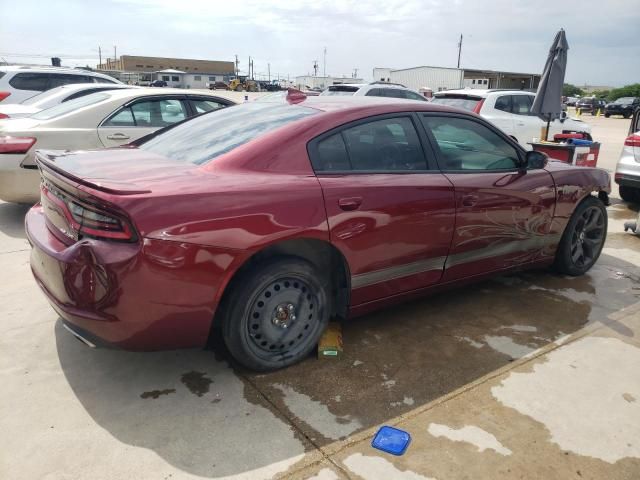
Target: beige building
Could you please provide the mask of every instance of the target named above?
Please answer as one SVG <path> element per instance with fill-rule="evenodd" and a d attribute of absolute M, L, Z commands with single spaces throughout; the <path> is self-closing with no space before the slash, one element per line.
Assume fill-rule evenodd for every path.
<path fill-rule="evenodd" d="M 215 74 L 222 75 L 234 75 L 234 62 L 230 61 L 218 61 L 172 58 L 122 55 L 117 59 L 107 59 L 106 62 L 97 66 L 97 70 L 113 70 L 129 72 L 154 72 L 169 69 L 174 69 L 189 73 Z"/>

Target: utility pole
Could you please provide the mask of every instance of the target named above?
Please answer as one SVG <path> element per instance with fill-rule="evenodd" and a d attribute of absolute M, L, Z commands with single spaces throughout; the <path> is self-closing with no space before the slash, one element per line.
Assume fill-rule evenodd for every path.
<path fill-rule="evenodd" d="M 99 45 L 98 49 L 99 55 L 99 65 L 103 64 L 102 63 L 101 48 Z"/>
<path fill-rule="evenodd" d="M 327 78 L 326 77 L 326 56 L 327 50 L 325 45 L 324 50 L 323 67 L 323 77 Z"/>
<path fill-rule="evenodd" d="M 358 70 L 358 68 L 354 68 L 353 75 L 352 73 L 352 78 L 357 78 Z"/>
<path fill-rule="evenodd" d="M 313 65 L 314 72 L 314 76 L 317 76 L 318 70 L 318 61 L 316 60 L 314 60 Z"/>
<path fill-rule="evenodd" d="M 461 50 L 462 48 L 463 36 L 461 33 L 460 38 L 458 45 L 458 57 L 457 68 L 460 68 Z"/>
<path fill-rule="evenodd" d="M 251 79 L 251 58 L 249 55 L 248 60 L 248 65 L 247 78 Z"/>
<path fill-rule="evenodd" d="M 268 83 L 271 83 L 270 74 L 270 63 L 268 63 Z"/>
<path fill-rule="evenodd" d="M 236 53 L 235 58 L 235 72 L 234 72 L 236 77 L 238 76 L 239 70 L 239 63 L 238 56 Z"/>

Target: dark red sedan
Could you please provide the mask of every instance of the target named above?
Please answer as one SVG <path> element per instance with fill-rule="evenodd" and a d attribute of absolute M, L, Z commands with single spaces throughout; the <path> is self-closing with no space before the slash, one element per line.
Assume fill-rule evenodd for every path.
<path fill-rule="evenodd" d="M 315 97 L 291 96 L 288 103 L 249 103 L 201 116 L 172 128 L 137 147 L 83 152 L 38 152 L 38 164 L 42 175 L 41 202 L 29 211 L 26 221 L 34 277 L 69 330 L 87 342 L 139 350 L 205 346 L 212 328 L 218 325 L 235 360 L 254 370 L 280 368 L 303 359 L 312 350 L 331 317 L 347 318 L 430 290 L 520 268 L 551 266 L 568 275 L 582 275 L 596 262 L 604 243 L 607 227 L 606 203 L 611 181 L 606 171 L 549 161 L 541 153 L 527 152 L 493 125 L 474 114 L 422 102 L 348 97 Z"/>

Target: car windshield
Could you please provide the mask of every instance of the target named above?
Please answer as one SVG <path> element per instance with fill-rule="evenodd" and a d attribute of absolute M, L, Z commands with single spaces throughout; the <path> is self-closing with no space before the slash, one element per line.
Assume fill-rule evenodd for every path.
<path fill-rule="evenodd" d="M 431 103 L 443 105 L 458 108 L 464 109 L 472 112 L 479 102 L 480 102 L 481 98 L 476 97 L 446 96 L 437 96 L 432 99 Z"/>
<path fill-rule="evenodd" d="M 316 109 L 288 104 L 276 104 L 268 103 L 249 103 L 215 111 L 201 116 L 170 129 L 142 144 L 140 149 L 158 154 L 179 162 L 198 164 L 204 164 L 215 158 L 251 141 L 269 132 L 302 118 L 318 113 Z"/>
<path fill-rule="evenodd" d="M 618 99 L 613 103 L 618 104 L 629 104 L 633 103 L 634 98 L 632 97 L 623 97 Z"/>
<path fill-rule="evenodd" d="M 334 96 L 341 95 L 345 96 L 352 95 L 358 91 L 359 87 L 353 86 L 330 86 L 329 88 L 321 93 L 321 95 L 328 96 Z"/>
<path fill-rule="evenodd" d="M 38 120 L 47 120 L 64 115 L 78 109 L 98 103 L 110 97 L 109 94 L 103 93 L 96 93 L 78 98 L 52 107 L 41 111 L 33 115 L 31 118 Z"/>

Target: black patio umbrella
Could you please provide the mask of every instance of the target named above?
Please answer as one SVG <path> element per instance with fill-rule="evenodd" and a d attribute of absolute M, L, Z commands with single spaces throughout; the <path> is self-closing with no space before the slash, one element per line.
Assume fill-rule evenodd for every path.
<path fill-rule="evenodd" d="M 540 118 L 547 121 L 547 126 L 546 137 L 548 137 L 549 126 L 551 121 L 560 117 L 562 112 L 562 104 L 561 99 L 566 68 L 568 45 L 565 34 L 565 32 L 562 28 L 556 35 L 553 43 L 550 49 L 546 63 L 543 71 L 532 107 L 531 112 Z"/>

